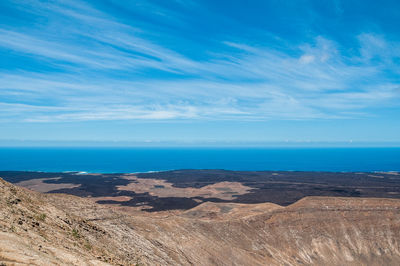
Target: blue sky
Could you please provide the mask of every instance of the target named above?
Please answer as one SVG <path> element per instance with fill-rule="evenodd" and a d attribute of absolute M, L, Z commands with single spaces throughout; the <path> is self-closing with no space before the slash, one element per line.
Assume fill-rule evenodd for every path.
<path fill-rule="evenodd" d="M 153 143 L 170 142 L 181 143 L 304 142 L 377 142 L 400 143 L 400 3 L 396 1 L 322 1 L 234 1 L 195 1 L 191 0 L 127 1 L 118 0 L 74 1 L 2 0 L 0 7 L 0 145 L 22 141 L 82 141 Z"/>

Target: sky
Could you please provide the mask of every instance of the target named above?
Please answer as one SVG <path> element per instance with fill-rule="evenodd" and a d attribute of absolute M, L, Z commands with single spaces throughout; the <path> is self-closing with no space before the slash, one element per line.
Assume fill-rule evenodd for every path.
<path fill-rule="evenodd" d="M 285 143 L 386 143 L 390 146 L 400 142 L 400 1 L 350 0 L 283 1 L 273 0 L 236 1 L 154 0 L 123 1 L 119 0 L 69 1 L 1 0 L 0 6 L 0 145 L 22 145 L 34 143 L 131 143 L 143 145 L 170 143 L 202 144 Z"/>

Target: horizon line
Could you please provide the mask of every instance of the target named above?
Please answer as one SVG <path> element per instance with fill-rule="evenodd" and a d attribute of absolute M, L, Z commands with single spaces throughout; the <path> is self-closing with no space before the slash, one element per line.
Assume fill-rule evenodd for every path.
<path fill-rule="evenodd" d="M 0 148 L 22 148 L 27 147 L 60 148 L 64 147 L 79 148 L 91 147 L 94 148 L 150 148 L 182 148 L 186 147 L 201 148 L 253 148 L 301 147 L 305 148 L 310 147 L 310 148 L 317 147 L 325 148 L 334 147 L 353 148 L 370 147 L 400 148 L 400 141 L 313 141 L 309 140 L 305 141 L 300 140 L 290 141 L 123 141 L 84 141 L 86 140 L 72 141 L 44 140 L 0 140 Z"/>

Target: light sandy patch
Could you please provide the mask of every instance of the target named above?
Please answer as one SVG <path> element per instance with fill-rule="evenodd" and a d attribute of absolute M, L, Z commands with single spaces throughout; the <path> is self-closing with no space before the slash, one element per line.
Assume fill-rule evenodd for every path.
<path fill-rule="evenodd" d="M 369 177 L 380 178 L 384 178 L 384 176 L 372 175 L 368 175 Z"/>
<path fill-rule="evenodd" d="M 126 202 L 132 199 L 132 197 L 126 196 L 116 196 L 114 197 L 90 197 L 91 199 L 97 201 L 95 202 L 100 201 L 105 201 L 107 200 L 119 202 Z"/>
<path fill-rule="evenodd" d="M 62 189 L 66 189 L 79 187 L 81 186 L 80 184 L 64 183 L 58 184 L 48 183 L 44 183 L 44 181 L 51 180 L 59 180 L 60 178 L 61 177 L 57 177 L 55 178 L 47 178 L 33 179 L 19 182 L 15 184 L 15 185 L 27 188 L 36 191 L 40 192 L 45 193 L 55 190 Z"/>
<path fill-rule="evenodd" d="M 253 188 L 245 186 L 238 182 L 221 182 L 199 188 L 188 187 L 186 188 L 173 187 L 173 184 L 164 180 L 154 179 L 148 179 L 138 178 L 134 176 L 128 176 L 125 178 L 134 182 L 124 186 L 117 186 L 118 190 L 132 191 L 136 193 L 148 193 L 153 196 L 162 197 L 181 197 L 190 198 L 194 197 L 213 198 L 218 198 L 226 200 L 232 200 L 238 195 L 246 194 Z"/>

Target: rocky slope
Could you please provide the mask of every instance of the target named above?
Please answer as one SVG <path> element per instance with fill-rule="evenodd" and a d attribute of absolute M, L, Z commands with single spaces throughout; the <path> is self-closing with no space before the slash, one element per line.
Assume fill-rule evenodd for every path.
<path fill-rule="evenodd" d="M 400 200 L 387 199 L 313 197 L 306 198 L 286 207 L 268 203 L 254 204 L 219 203 L 204 203 L 188 211 L 148 213 L 118 209 L 94 203 L 90 200 L 69 195 L 57 194 L 42 194 L 14 186 L 0 179 L 0 265 L 161 265 L 340 265 L 400 265 Z"/>

